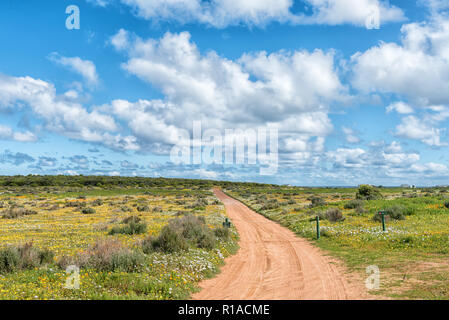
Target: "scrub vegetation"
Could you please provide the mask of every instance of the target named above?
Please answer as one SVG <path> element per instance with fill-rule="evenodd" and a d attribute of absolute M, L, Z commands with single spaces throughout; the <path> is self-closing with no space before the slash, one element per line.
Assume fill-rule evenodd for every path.
<path fill-rule="evenodd" d="M 367 279 L 366 269 L 369 265 L 377 265 L 381 273 L 380 289 L 369 292 L 380 296 L 403 299 L 449 299 L 449 191 L 445 188 L 427 188 L 419 189 L 374 187 L 365 185 L 358 188 L 303 188 L 282 186 L 246 187 L 242 186 L 228 187 L 226 192 L 268 218 L 276 221 L 325 250 L 330 254 L 344 261 L 351 271 L 359 273 L 361 279 Z M 321 219 L 321 238 L 316 240 L 316 215 Z M 383 233 L 379 211 L 385 211 L 387 231 Z"/>
<path fill-rule="evenodd" d="M 196 291 L 198 282 L 217 273 L 225 258 L 237 250 L 238 235 L 234 228 L 224 230 L 222 224 L 226 219 L 224 207 L 214 196 L 211 190 L 214 183 L 206 181 L 107 177 L 49 177 L 30 176 L 26 177 L 0 177 L 0 299 L 178 299 L 187 298 Z M 79 267 L 79 289 L 65 289 L 68 280 L 73 276 L 71 266 Z"/>

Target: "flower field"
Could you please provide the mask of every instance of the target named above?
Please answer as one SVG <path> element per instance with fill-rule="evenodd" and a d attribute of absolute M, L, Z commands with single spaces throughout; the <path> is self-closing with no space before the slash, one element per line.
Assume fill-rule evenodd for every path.
<path fill-rule="evenodd" d="M 136 188 L 29 188 L 7 187 L 0 189 L 0 249 L 32 243 L 32 247 L 49 250 L 53 255 L 53 261 L 43 266 L 10 272 L 0 272 L 0 299 L 177 299 L 186 298 L 196 290 L 199 281 L 219 271 L 225 257 L 236 251 L 237 245 L 237 232 L 232 228 L 229 238 L 223 239 L 217 237 L 212 248 L 190 247 L 186 250 L 174 253 L 158 251 L 142 253 L 141 243 L 145 239 L 154 239 L 171 220 L 191 214 L 204 220 L 206 229 L 212 231 L 221 227 L 225 217 L 225 209 L 207 188 L 192 190 L 187 186 L 181 190 L 167 187 L 150 189 Z M 143 258 L 139 261 L 138 270 L 124 270 L 119 267 L 109 270 L 87 267 L 79 268 L 79 288 L 65 288 L 68 280 L 73 275 L 58 263 L 61 259 L 80 256 L 89 251 L 98 240 L 119 242 L 120 250 L 128 250 Z M 110 233 L 112 228 L 125 225 L 123 221 L 130 217 L 140 220 L 139 224 L 144 226 L 144 231 L 133 234 L 120 233 L 116 234 Z"/>
<path fill-rule="evenodd" d="M 273 187 L 259 188 L 228 188 L 227 192 L 265 216 L 284 225 L 300 236 L 310 240 L 330 254 L 344 261 L 351 271 L 356 271 L 362 282 L 367 278 L 366 267 L 373 265 L 379 267 L 381 276 L 380 289 L 369 291 L 374 295 L 404 299 L 449 299 L 449 210 L 446 206 L 448 194 L 446 189 L 415 190 L 395 188 L 380 188 L 381 196 L 377 199 L 354 200 L 358 189 L 313 188 Z M 401 211 L 396 220 L 386 216 L 386 232 L 383 232 L 381 222 L 373 218 L 378 212 L 393 207 Z M 317 241 L 316 220 L 317 215 L 321 217 L 320 226 L 321 238 Z M 342 215 L 333 220 L 326 216 L 326 212 L 338 212 Z"/>

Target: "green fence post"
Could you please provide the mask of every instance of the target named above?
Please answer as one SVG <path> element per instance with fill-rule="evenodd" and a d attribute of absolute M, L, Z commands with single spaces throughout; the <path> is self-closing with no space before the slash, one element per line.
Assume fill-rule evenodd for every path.
<path fill-rule="evenodd" d="M 384 233 L 386 231 L 386 227 L 385 216 L 386 212 L 384 211 L 379 211 L 379 213 L 377 214 L 381 215 L 382 227 Z"/>
<path fill-rule="evenodd" d="M 231 223 L 227 217 L 225 220 L 225 222 L 223 222 L 223 227 L 229 228 L 231 227 Z"/>
<path fill-rule="evenodd" d="M 319 216 L 316 216 L 316 220 L 317 226 L 316 224 L 317 232 L 317 239 L 320 239 L 320 221 Z"/>

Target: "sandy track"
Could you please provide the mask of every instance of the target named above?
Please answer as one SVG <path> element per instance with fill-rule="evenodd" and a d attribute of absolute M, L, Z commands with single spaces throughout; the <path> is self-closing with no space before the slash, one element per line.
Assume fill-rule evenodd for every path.
<path fill-rule="evenodd" d="M 226 259 L 226 264 L 217 277 L 200 282 L 201 291 L 193 296 L 193 299 L 204 300 L 243 300 L 247 299 L 260 300 L 300 300 L 304 299 L 317 300 L 363 299 L 368 298 L 361 287 L 350 284 L 342 268 L 305 240 L 297 237 L 289 230 L 275 223 L 256 213 L 238 201 L 229 197 L 219 190 L 215 190 L 215 194 L 225 205 L 227 213 L 236 227 L 240 235 L 240 248 L 237 254 Z"/>

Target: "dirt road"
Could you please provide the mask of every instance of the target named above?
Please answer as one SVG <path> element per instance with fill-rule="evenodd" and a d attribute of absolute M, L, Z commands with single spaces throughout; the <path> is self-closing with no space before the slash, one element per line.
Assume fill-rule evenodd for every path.
<path fill-rule="evenodd" d="M 225 205 L 227 213 L 236 227 L 240 235 L 240 249 L 237 254 L 226 259 L 226 264 L 218 276 L 200 283 L 201 291 L 193 296 L 194 299 L 229 300 L 233 299 L 240 300 L 250 299 L 257 300 L 283 300 L 292 299 L 297 300 L 308 299 L 315 300 L 328 299 L 332 300 L 347 299 L 365 299 L 366 295 L 360 281 L 357 281 L 358 285 L 350 284 L 343 270 L 329 258 L 324 256 L 321 251 L 302 239 L 295 236 L 293 232 L 275 223 L 256 213 L 241 203 L 229 197 L 219 190 L 215 190 L 215 194 Z"/>

